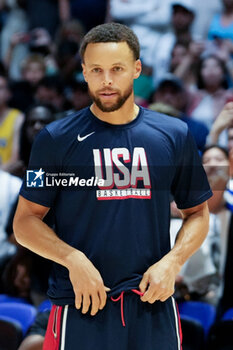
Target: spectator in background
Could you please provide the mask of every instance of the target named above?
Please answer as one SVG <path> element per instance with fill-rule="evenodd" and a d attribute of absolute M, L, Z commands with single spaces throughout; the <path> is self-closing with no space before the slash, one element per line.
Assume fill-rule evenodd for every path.
<path fill-rule="evenodd" d="M 181 41 L 177 41 L 174 46 L 172 50 L 170 64 L 170 71 L 179 78 L 183 80 L 184 83 L 187 90 L 194 93 L 197 89 L 197 75 L 198 67 L 200 60 L 200 56 L 203 51 L 204 47 L 204 42 L 196 42 L 194 41 L 186 43 Z"/>
<path fill-rule="evenodd" d="M 15 246 L 9 243 L 6 232 L 7 221 L 11 211 L 18 197 L 18 195 L 21 185 L 22 181 L 18 178 L 9 174 L 9 173 L 4 171 L 0 169 L 0 211 L 0 277 L 6 264 L 11 257 L 15 254 L 16 250 Z M 2 282 L 0 279 L 0 293 L 4 292 L 3 291 Z"/>
<path fill-rule="evenodd" d="M 26 169 L 28 165 L 31 148 L 35 137 L 40 130 L 46 125 L 54 120 L 54 109 L 50 105 L 40 104 L 34 104 L 27 110 L 26 117 L 22 126 L 20 136 L 19 160 L 15 164 L 15 170 L 17 167 L 17 176 L 22 177 L 25 173 Z"/>
<path fill-rule="evenodd" d="M 171 74 L 166 74 L 159 82 L 153 97 L 155 103 L 149 106 L 150 109 L 176 117 L 187 123 L 190 130 L 196 142 L 198 148 L 201 150 L 204 148 L 206 140 L 208 134 L 208 130 L 203 123 L 196 121 L 192 120 L 185 115 L 185 110 L 187 102 L 187 93 L 185 89 L 181 80 Z"/>
<path fill-rule="evenodd" d="M 34 54 L 30 54 L 21 64 L 22 80 L 11 84 L 12 96 L 10 103 L 12 107 L 13 106 L 25 112 L 35 101 L 34 96 L 36 88 L 40 80 L 45 76 L 46 72 L 46 67 L 44 59 L 42 55 Z"/>
<path fill-rule="evenodd" d="M 0 167 L 5 170 L 14 173 L 14 169 L 15 163 L 19 158 L 19 144 L 20 130 L 23 122 L 24 116 L 19 110 L 10 108 L 8 104 L 10 97 L 10 92 L 7 79 L 5 76 L 0 76 Z"/>
<path fill-rule="evenodd" d="M 54 120 L 54 113 L 53 115 L 54 110 L 48 105 L 42 104 L 36 104 L 31 106 L 26 115 L 24 123 L 22 127 L 20 141 L 20 157 L 24 162 L 25 166 L 27 168 L 32 144 L 37 134 L 44 126 L 48 124 Z"/>
<path fill-rule="evenodd" d="M 91 100 L 88 91 L 88 87 L 86 82 L 84 81 L 78 81 L 74 80 L 70 85 L 71 91 L 69 100 L 72 106 L 72 108 L 74 111 L 78 111 L 83 108 L 88 106 L 91 104 Z"/>
<path fill-rule="evenodd" d="M 233 147 L 231 147 L 231 129 L 233 126 L 233 102 L 228 102 L 224 107 L 214 122 L 211 128 L 207 139 L 207 143 L 210 144 L 218 144 L 218 143 L 227 147 L 228 145 L 229 150 L 233 149 Z"/>
<path fill-rule="evenodd" d="M 73 79 L 72 78 L 74 74 L 80 72 L 81 68 L 80 61 L 78 53 L 79 49 L 79 47 L 78 43 L 74 41 L 69 39 L 70 40 L 65 40 L 60 42 L 57 48 L 56 56 L 56 60 L 59 68 L 60 73 L 64 81 L 68 82 Z"/>
<path fill-rule="evenodd" d="M 8 8 L 8 12 L 7 12 L 4 26 L 0 34 L 0 50 L 1 60 L 4 61 L 6 56 L 9 49 L 12 44 L 11 39 L 15 33 L 28 33 L 28 20 L 27 15 L 25 10 L 26 0 L 4 0 Z M 18 45 L 15 46 L 12 53 L 11 60 L 8 65 L 9 78 L 16 80 L 20 79 L 20 62 L 25 58 L 28 53 L 28 48 L 24 41 L 19 40 Z"/>
<path fill-rule="evenodd" d="M 213 55 L 205 55 L 201 60 L 198 72 L 198 90 L 193 94 L 192 99 L 188 108 L 188 115 L 193 119 L 201 121 L 206 125 L 209 130 L 210 130 L 213 123 L 216 118 L 220 112 L 223 108 L 228 99 L 233 97 L 233 91 L 228 90 L 227 75 L 227 70 L 225 64 L 217 56 Z"/>
<path fill-rule="evenodd" d="M 157 45 L 153 53 L 153 78 L 154 82 L 158 81 L 165 73 L 169 71 L 171 62 L 172 51 L 177 41 L 188 47 L 188 51 L 185 57 L 182 61 L 182 70 L 178 71 L 177 76 L 183 79 L 187 73 L 188 74 L 191 70 L 191 66 L 187 68 L 187 65 L 193 63 L 194 59 L 194 52 L 195 54 L 195 58 L 200 55 L 204 47 L 204 42 L 194 42 L 192 38 L 192 25 L 194 21 L 195 17 L 195 6 L 193 0 L 173 0 L 172 3 L 171 10 L 172 14 L 171 18 L 172 30 L 165 33 L 166 34 L 161 35 Z M 192 62 L 187 62 L 187 57 L 190 57 Z"/>
<path fill-rule="evenodd" d="M 60 17 L 61 21 L 65 22 L 71 19 L 76 19 L 80 21 L 84 27 L 86 32 L 95 26 L 104 23 L 106 18 L 107 6 L 108 0 L 94 0 L 96 1 L 90 0 L 58 0 L 59 4 L 60 12 Z"/>
<path fill-rule="evenodd" d="M 13 258 L 6 264 L 4 264 L 3 283 L 4 292 L 13 296 L 23 297 L 38 304 L 46 297 L 45 294 L 48 287 L 48 275 L 50 268 L 50 262 L 32 253 L 26 249 L 19 247 L 14 238 L 12 224 L 17 202 L 16 197 L 12 198 L 4 196 L 4 191 L 3 193 L 3 198 L 10 200 L 8 205 L 12 205 L 8 208 L 7 203 L 2 204 L 8 209 L 4 224 L 6 233 L 4 237 L 8 236 L 10 242 L 16 246 L 9 245 L 13 253 L 9 256 Z M 15 167 L 18 167 L 18 173 L 21 177 L 25 174 L 25 170 L 28 164 L 32 144 L 39 131 L 46 125 L 54 120 L 54 111 L 50 106 L 41 104 L 34 104 L 27 112 L 26 117 L 21 131 L 20 146 L 20 161 L 15 164 Z M 53 214 L 51 213 L 44 218 L 48 225 L 53 226 Z M 14 190 L 11 184 L 6 182 L 1 184 L 6 187 L 5 191 Z M 17 196 L 22 181 L 17 179 L 19 183 L 17 190 Z M 0 202 L 0 215 L 1 213 L 1 200 Z M 7 258 L 9 254 L 6 249 Z M 18 247 L 17 252 L 14 246 Z M 11 256 L 15 253 L 14 257 Z"/>
<path fill-rule="evenodd" d="M 225 204 L 231 214 L 229 228 L 227 243 L 226 255 L 224 273 L 224 279 L 222 296 L 218 306 L 217 313 L 219 320 L 226 310 L 233 307 L 232 296 L 233 291 L 232 284 L 232 275 L 233 253 L 232 246 L 233 248 L 233 181 L 233 117 L 233 103 L 229 101 L 224 107 L 220 114 L 217 118 L 213 125 L 208 138 L 208 143 L 215 142 L 221 142 L 221 137 L 222 133 L 225 133 L 227 137 L 227 143 L 229 154 L 229 160 L 230 164 L 229 171 L 229 181 L 227 185 L 227 188 L 224 194 L 224 200 Z"/>
<path fill-rule="evenodd" d="M 44 62 L 45 67 L 46 65 L 46 73 L 50 74 L 54 74 L 57 70 L 55 59 L 53 58 L 53 54 L 55 50 L 55 45 L 54 45 L 48 32 L 43 28 L 37 28 L 33 30 L 28 32 L 18 32 L 12 35 L 10 45 L 8 50 L 4 58 L 5 66 L 8 70 L 11 63 L 15 47 L 16 47 L 20 44 L 25 44 L 30 52 L 29 57 L 34 54 L 43 56 Z M 26 62 L 28 54 L 24 59 Z M 22 77 L 22 69 L 21 70 L 21 79 Z M 22 68 L 22 63 L 20 67 Z"/>
<path fill-rule="evenodd" d="M 176 293 L 177 297 L 182 297 L 188 300 L 198 300 L 208 302 L 217 305 L 221 296 L 223 287 L 223 277 L 226 259 L 230 213 L 225 207 L 223 197 L 228 180 L 229 162 L 228 154 L 227 150 L 216 145 L 211 145 L 204 150 L 202 158 L 203 163 L 210 184 L 213 192 L 213 197 L 208 200 L 208 204 L 210 212 L 210 223 L 208 235 L 200 248 L 188 261 L 184 266 L 177 278 Z"/>
<path fill-rule="evenodd" d="M 36 54 L 31 54 L 23 61 L 21 66 L 22 76 L 23 80 L 27 81 L 31 86 L 31 87 L 35 87 L 39 82 L 45 75 L 46 73 L 46 69 L 45 62 L 43 56 Z"/>
<path fill-rule="evenodd" d="M 37 85 L 37 87 L 35 93 L 35 99 L 36 103 L 40 103 L 50 105 L 56 112 L 58 115 L 61 111 L 62 112 L 70 107 L 67 103 L 65 95 L 65 87 L 63 81 L 60 77 L 60 76 L 55 75 L 53 76 L 48 76 L 41 79 Z M 57 115 L 56 117 L 60 117 L 61 116 Z"/>
<path fill-rule="evenodd" d="M 54 37 L 58 28 L 59 22 L 59 1 L 57 0 L 41 0 L 37 1 L 33 0 L 25 0 L 26 4 L 26 10 L 28 18 L 29 24 L 29 29 L 41 28 L 41 27 L 47 30 L 54 39 Z"/>
<path fill-rule="evenodd" d="M 213 40 L 217 38 L 223 39 L 226 40 L 233 40 L 233 0 L 221 0 L 223 6 L 223 10 L 222 13 L 215 14 L 210 25 L 208 35 L 209 39 Z M 233 46 L 231 43 L 232 50 L 233 52 Z"/>
<path fill-rule="evenodd" d="M 6 265 L 2 275 L 2 281 L 5 294 L 16 297 L 24 298 L 31 303 L 30 293 L 31 285 L 32 263 L 31 258 L 29 254 L 24 254 L 25 249 L 19 246 L 14 256 L 10 259 Z"/>
<path fill-rule="evenodd" d="M 81 23 L 77 20 L 70 20 L 62 24 L 57 34 L 56 41 L 56 53 L 55 57 L 59 67 L 60 73 L 65 81 L 68 81 L 68 84 L 72 79 L 74 75 L 82 76 L 81 60 L 79 54 L 79 49 L 80 43 L 84 34 L 84 29 Z"/>
<path fill-rule="evenodd" d="M 131 27 L 137 36 L 140 42 L 142 63 L 149 67 L 153 67 L 156 57 L 155 55 L 158 51 L 161 36 L 169 30 L 170 30 L 171 8 L 172 0 L 166 0 L 162 1 L 158 0 L 151 0 L 139 1 L 131 0 L 127 1 L 121 0 L 110 0 L 110 15 L 114 21 L 123 23 Z"/>
<path fill-rule="evenodd" d="M 81 22 L 75 19 L 71 19 L 61 24 L 58 30 L 56 37 L 56 44 L 65 40 L 70 40 L 76 42 L 78 45 L 79 46 L 83 37 L 85 33 L 85 30 Z"/>
<path fill-rule="evenodd" d="M 195 22 L 194 22 L 192 30 L 193 36 L 195 40 L 206 40 L 209 28 L 210 23 L 212 18 L 217 12 L 221 11 L 221 0 L 195 0 L 196 16 Z"/>

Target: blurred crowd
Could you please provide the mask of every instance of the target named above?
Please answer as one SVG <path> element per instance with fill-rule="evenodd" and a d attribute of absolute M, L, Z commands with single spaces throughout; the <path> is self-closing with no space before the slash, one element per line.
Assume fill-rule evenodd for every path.
<path fill-rule="evenodd" d="M 174 118 L 179 118 L 187 124 L 197 144 L 214 196 L 209 200 L 210 216 L 210 228 L 209 233 L 202 247 L 185 265 L 177 279 L 176 296 L 178 300 L 200 300 L 216 305 L 219 316 L 233 305 L 232 275 L 230 269 L 233 258 L 233 217 L 233 19 L 233 0 L 143 0 L 0 0 L 0 277 L 0 293 L 22 297 L 37 306 L 46 296 L 49 268 L 50 263 L 17 245 L 13 235 L 12 222 L 17 202 L 18 194 L 29 159 L 31 147 L 36 134 L 47 124 L 56 119 L 67 118 L 72 113 L 90 105 L 91 101 L 88 94 L 88 89 L 83 77 L 79 49 L 82 38 L 89 29 L 101 23 L 112 21 L 123 23 L 131 27 L 138 36 L 141 47 L 142 74 L 135 82 L 134 89 L 136 100 L 138 104 Z M 171 206 L 171 244 L 181 223 L 180 213 L 172 201 Z M 52 214 L 45 219 L 52 226 Z"/>

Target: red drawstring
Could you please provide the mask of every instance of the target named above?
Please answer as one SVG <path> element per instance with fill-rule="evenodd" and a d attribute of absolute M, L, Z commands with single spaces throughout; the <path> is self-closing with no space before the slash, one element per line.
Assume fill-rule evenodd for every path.
<path fill-rule="evenodd" d="M 144 293 L 139 291 L 140 290 L 133 289 L 130 291 L 134 292 L 134 293 L 139 295 L 142 296 L 144 295 Z"/>
<path fill-rule="evenodd" d="M 123 305 L 124 293 L 126 292 L 122 291 L 119 297 L 115 299 L 112 296 L 111 299 L 112 301 L 116 302 L 120 300 L 121 300 L 121 316 L 122 324 L 125 328 L 124 312 Z M 144 294 L 145 293 L 138 291 L 140 290 L 132 289 L 131 291 L 138 295 L 143 296 Z"/>
<path fill-rule="evenodd" d="M 116 302 L 120 300 L 121 300 L 121 314 L 122 324 L 125 328 L 124 312 L 123 307 L 123 303 L 124 291 L 122 291 L 119 297 L 115 299 L 112 297 L 111 298 L 112 301 Z"/>

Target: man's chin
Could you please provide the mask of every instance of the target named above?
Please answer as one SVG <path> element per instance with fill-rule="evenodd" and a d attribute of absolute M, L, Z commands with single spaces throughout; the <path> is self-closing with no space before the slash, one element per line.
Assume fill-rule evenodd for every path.
<path fill-rule="evenodd" d="M 99 101 L 97 101 L 95 102 L 98 108 L 103 112 L 113 112 L 118 110 L 121 106 L 118 102 L 117 104 L 115 103 L 102 103 Z"/>
<path fill-rule="evenodd" d="M 100 107 L 99 105 L 99 109 L 103 112 L 113 112 L 118 110 L 120 108 L 117 106 L 102 106 Z"/>

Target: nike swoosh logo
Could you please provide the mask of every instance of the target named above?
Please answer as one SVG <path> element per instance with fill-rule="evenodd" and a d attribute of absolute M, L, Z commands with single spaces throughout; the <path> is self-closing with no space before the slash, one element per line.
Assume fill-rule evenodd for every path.
<path fill-rule="evenodd" d="M 78 134 L 77 139 L 80 143 L 81 142 L 96 132 L 94 131 L 95 132 L 91 132 L 91 133 L 86 135 L 82 137 L 81 138 L 80 134 Z"/>

